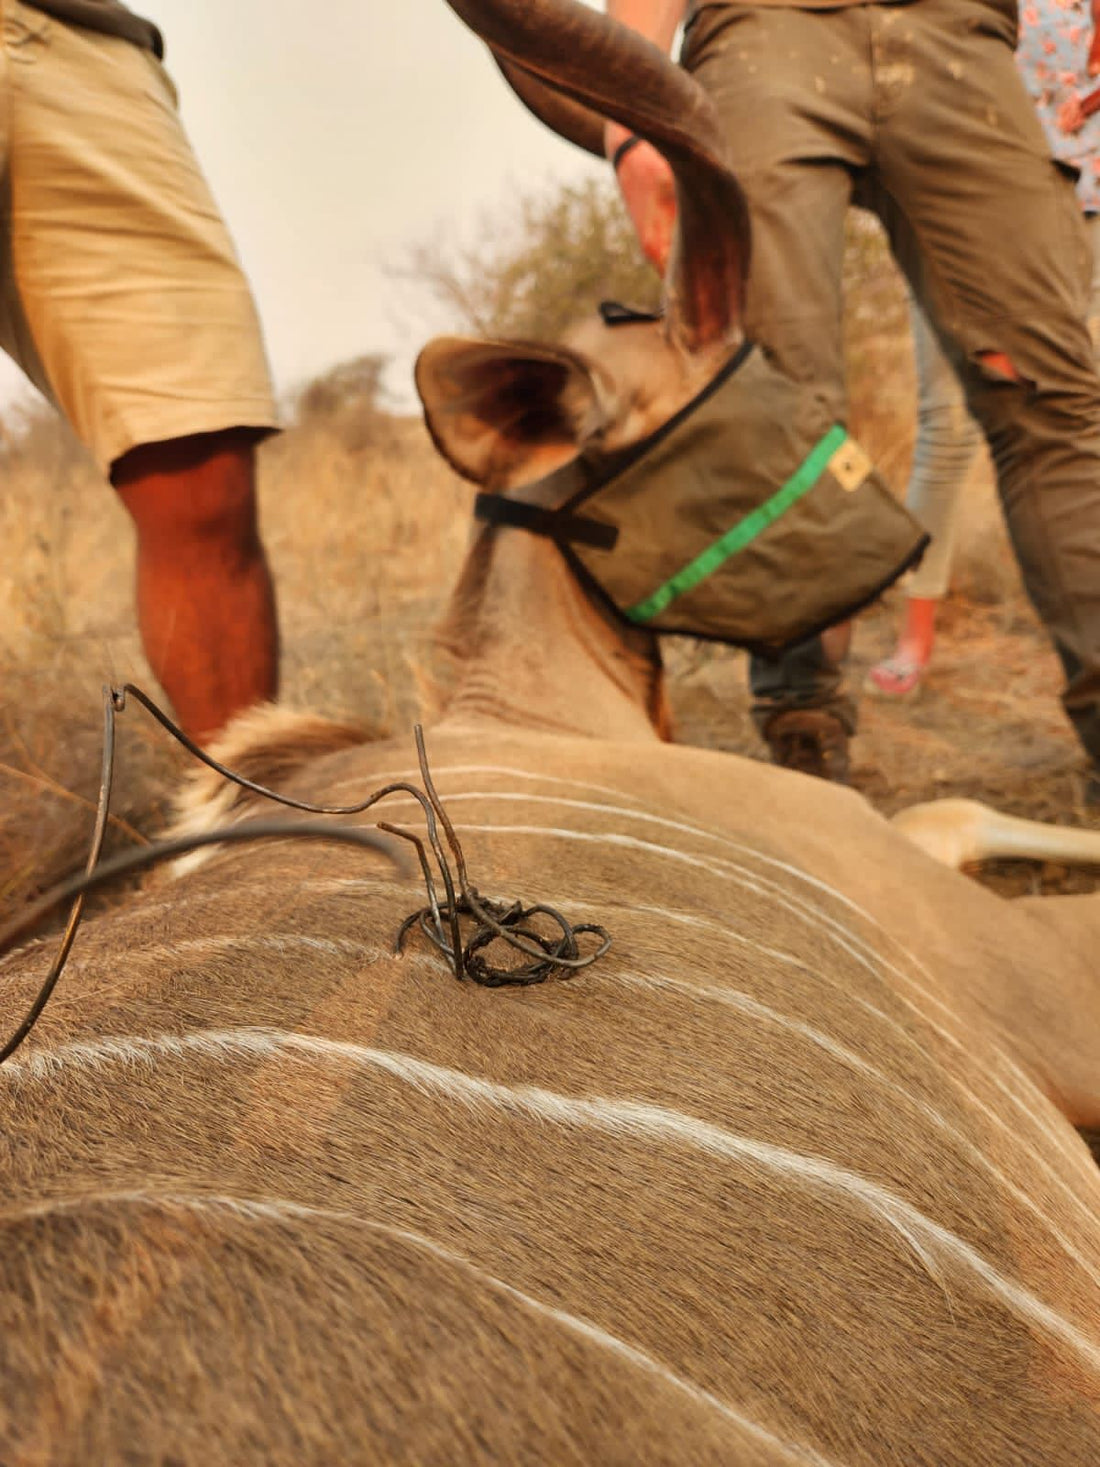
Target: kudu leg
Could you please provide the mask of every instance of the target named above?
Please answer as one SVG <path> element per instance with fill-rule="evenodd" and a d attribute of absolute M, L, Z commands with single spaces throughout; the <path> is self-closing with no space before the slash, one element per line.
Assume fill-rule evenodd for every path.
<path fill-rule="evenodd" d="M 999 858 L 1045 860 L 1076 864 L 1100 866 L 1100 832 L 1033 821 L 1000 813 L 975 800 L 945 799 L 909 807 L 893 817 L 893 827 L 935 859 L 956 869 L 966 864 Z"/>

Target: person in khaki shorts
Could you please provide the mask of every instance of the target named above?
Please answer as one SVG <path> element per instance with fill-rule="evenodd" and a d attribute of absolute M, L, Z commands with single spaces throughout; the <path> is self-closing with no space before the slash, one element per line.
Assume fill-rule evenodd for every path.
<path fill-rule="evenodd" d="M 112 0 L 0 0 L 0 153 L 5 163 L 4 216 L 0 230 L 0 342 L 36 385 L 59 406 L 109 477 L 137 527 L 137 613 L 147 657 L 188 733 L 206 741 L 236 712 L 276 693 L 278 651 L 273 588 L 256 526 L 254 446 L 277 422 L 259 322 L 235 252 L 180 125 L 172 83 L 162 68 L 160 32 Z"/>
<path fill-rule="evenodd" d="M 844 215 L 852 201 L 873 208 L 883 220 L 897 258 L 965 386 L 968 404 L 990 444 L 1006 519 L 1028 592 L 1049 630 L 1065 670 L 1064 706 L 1093 765 L 1092 790 L 1100 796 L 1100 386 L 1085 320 L 1092 261 L 1071 177 L 1052 161 L 1044 134 L 1015 66 L 1015 0 L 896 0 L 892 3 L 698 3 L 689 8 L 683 0 L 606 0 L 609 13 L 668 50 L 679 21 L 686 20 L 681 61 L 712 97 L 723 120 L 728 159 L 747 195 L 754 235 L 745 314 L 746 333 L 767 348 L 790 374 L 832 394 L 838 422 L 845 420 L 841 280 Z M 855 709 L 836 666 L 817 638 L 774 664 L 755 662 L 751 671 L 757 721 L 776 761 L 827 777 L 844 777 Z M 675 206 L 667 165 L 644 144 L 621 155 L 618 178 L 644 248 L 660 269 Z M 604 142 L 610 157 L 627 133 L 609 123 Z"/>

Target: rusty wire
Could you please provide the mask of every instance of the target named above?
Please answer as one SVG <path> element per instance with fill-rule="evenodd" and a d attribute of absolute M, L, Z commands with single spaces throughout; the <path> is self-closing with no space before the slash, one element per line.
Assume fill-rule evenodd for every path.
<path fill-rule="evenodd" d="M 482 897 L 470 883 L 463 850 L 431 779 L 421 725 L 414 730 L 423 790 L 406 781 L 393 781 L 357 803 L 342 806 L 320 805 L 286 796 L 234 772 L 198 747 L 140 688 L 128 683 L 118 688 L 104 686 L 104 730 L 100 788 L 89 854 L 83 873 L 55 886 L 0 932 L 0 959 L 57 907 L 72 902 L 57 954 L 22 1022 L 0 1049 L 0 1065 L 18 1049 L 37 1022 L 61 976 L 79 929 L 87 893 L 112 881 L 203 847 L 288 837 L 342 843 L 382 853 L 401 867 L 390 835 L 414 845 L 429 902 L 406 918 L 398 930 L 394 951 L 403 952 L 409 933 L 416 928 L 449 960 L 456 977 L 490 987 L 537 984 L 558 971 L 567 975 L 593 963 L 609 949 L 612 940 L 603 927 L 589 923 L 571 925 L 561 913 L 543 904 L 505 903 Z M 101 861 L 114 775 L 116 715 L 124 710 L 130 695 L 192 755 L 232 783 L 289 808 L 320 816 L 360 815 L 388 796 L 404 792 L 420 803 L 428 841 L 389 822 L 378 822 L 379 834 L 356 827 L 289 820 L 251 821 L 164 841 Z M 497 967 L 487 961 L 486 951 L 498 941 L 534 960 L 514 967 Z M 558 936 L 547 937 L 530 924 L 540 915 L 558 927 Z M 594 950 L 582 955 L 576 941 L 578 934 L 594 934 L 599 940 Z M 435 859 L 446 897 L 440 904 L 427 847 Z M 441 827 L 457 872 L 457 885 L 439 831 Z M 462 922 L 473 923 L 474 931 L 463 941 Z"/>

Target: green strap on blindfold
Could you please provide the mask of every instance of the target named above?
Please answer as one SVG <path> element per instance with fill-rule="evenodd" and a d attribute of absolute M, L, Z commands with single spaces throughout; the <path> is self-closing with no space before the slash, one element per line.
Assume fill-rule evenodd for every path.
<path fill-rule="evenodd" d="M 750 544 L 756 537 L 813 488 L 835 455 L 849 438 L 843 426 L 835 425 L 822 437 L 796 471 L 772 496 L 674 574 L 645 599 L 625 609 L 625 616 L 638 623 L 648 622 L 668 607 L 677 597 L 694 589 L 729 559 Z"/>

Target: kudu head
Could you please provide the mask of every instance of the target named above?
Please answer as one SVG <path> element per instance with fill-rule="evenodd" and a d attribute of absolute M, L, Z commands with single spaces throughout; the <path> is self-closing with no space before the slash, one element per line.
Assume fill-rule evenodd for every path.
<path fill-rule="evenodd" d="M 585 323 L 554 349 L 511 343 L 445 339 L 429 344 L 418 365 L 417 381 L 435 444 L 458 471 L 487 489 L 514 489 L 583 451 L 613 450 L 639 440 L 672 415 L 712 377 L 737 346 L 749 246 L 748 218 L 743 193 L 724 162 L 720 130 L 712 104 L 695 82 L 640 36 L 573 0 L 448 0 L 454 10 L 488 45 L 507 79 L 532 112 L 567 139 L 601 157 L 604 119 L 617 121 L 657 147 L 672 168 L 677 196 L 677 229 L 667 273 L 664 318 L 610 328 L 597 320 Z"/>
<path fill-rule="evenodd" d="M 724 163 L 716 113 L 700 87 L 640 36 L 573 0 L 448 0 L 453 10 L 487 43 L 507 79 L 530 110 L 563 136 L 601 157 L 604 119 L 617 121 L 657 147 L 672 168 L 677 196 L 677 229 L 667 274 L 663 317 L 609 326 L 597 319 L 583 324 L 557 345 L 445 338 L 429 343 L 418 360 L 416 378 L 429 430 L 438 449 L 457 471 L 486 490 L 515 493 L 539 503 L 542 477 L 583 453 L 590 458 L 622 449 L 646 437 L 693 398 L 733 354 L 740 342 L 740 314 L 749 249 L 748 217 L 742 191 Z M 564 684 L 577 688 L 578 673 L 562 643 L 576 644 L 579 627 L 590 652 L 601 642 L 600 610 L 580 607 L 568 573 L 550 546 L 525 535 L 508 537 L 531 542 L 509 555 L 508 589 L 487 595 L 489 552 L 482 547 L 467 561 L 456 604 L 462 619 L 461 636 L 483 660 L 489 641 L 509 643 L 508 658 L 517 661 L 517 639 L 504 633 L 503 621 L 523 622 L 518 600 L 523 586 L 528 614 L 537 599 L 537 626 L 543 646 L 553 641 Z M 618 629 L 598 659 L 605 667 L 635 664 L 634 674 L 616 677 L 622 688 L 638 686 L 637 669 L 648 666 L 641 702 L 651 717 L 662 705 L 653 668 L 660 664 L 650 634 Z M 569 638 L 553 635 L 554 605 L 571 599 Z M 536 721 L 557 722 L 547 711 L 561 691 L 540 698 L 545 715 Z M 508 681 L 501 663 L 496 686 Z M 530 642 L 529 615 L 521 630 Z M 476 600 L 480 617 L 467 614 Z M 496 603 L 487 619 L 485 600 Z M 520 701 L 531 707 L 530 688 Z M 482 708 L 494 700 L 478 695 Z"/>

